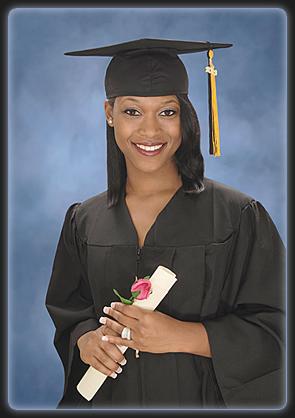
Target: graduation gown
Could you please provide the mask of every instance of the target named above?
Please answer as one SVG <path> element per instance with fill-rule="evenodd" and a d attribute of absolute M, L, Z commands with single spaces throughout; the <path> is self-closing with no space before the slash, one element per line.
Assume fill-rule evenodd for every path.
<path fill-rule="evenodd" d="M 188 194 L 180 187 L 159 214 L 147 234 L 142 249 L 138 244 L 138 237 L 123 194 L 117 206 L 107 209 L 107 191 L 83 201 L 72 204 L 67 210 L 57 248 L 46 298 L 46 306 L 56 328 L 54 343 L 63 364 L 65 376 L 64 393 L 57 407 L 90 408 L 162 407 L 247 408 L 280 408 L 284 402 L 284 337 L 285 322 L 284 315 L 285 249 L 277 230 L 265 208 L 253 198 L 221 183 L 205 177 L 205 190 L 198 195 Z M 152 274 L 160 264 L 175 272 L 178 280 L 157 308 L 161 312 L 183 321 L 202 322 L 208 334 L 212 358 L 179 352 L 155 354 L 141 351 L 139 359 L 135 357 L 135 351 L 129 348 L 126 352 L 127 363 L 116 379 L 107 378 L 90 403 L 77 392 L 76 385 L 89 367 L 81 361 L 76 341 L 84 333 L 99 327 L 98 317 L 104 315 L 102 309 L 118 299 L 111 289 L 116 288 L 120 294 L 128 297 L 135 275 L 142 277 Z"/>

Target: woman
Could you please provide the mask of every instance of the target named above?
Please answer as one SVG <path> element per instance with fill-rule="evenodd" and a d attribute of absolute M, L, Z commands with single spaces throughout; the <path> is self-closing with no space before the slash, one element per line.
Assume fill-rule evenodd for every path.
<path fill-rule="evenodd" d="M 177 54 L 220 47 L 216 44 L 190 43 L 156 40 L 142 40 L 93 50 L 68 53 L 74 55 L 115 55 L 107 69 L 105 83 L 106 90 L 105 113 L 107 122 L 108 190 L 81 203 L 76 203 L 68 207 L 56 254 L 46 300 L 47 308 L 56 326 L 55 345 L 65 368 L 65 388 L 59 407 L 171 407 L 244 407 L 280 407 L 283 402 L 283 311 L 284 246 L 269 215 L 260 203 L 253 198 L 204 176 L 203 158 L 200 149 L 200 131 L 196 113 L 187 96 L 188 83 L 186 71 Z M 113 292 L 114 288 L 126 297 L 134 280 L 152 274 L 160 264 L 174 271 L 178 280 L 154 312 L 134 306 L 119 303 Z M 90 365 L 109 376 L 89 403 L 80 394 L 75 387 Z M 130 328 L 131 340 L 122 339 L 123 328 Z M 118 344 L 130 347 L 124 355 L 120 350 Z M 139 357 L 134 355 L 134 349 L 140 352 Z"/>

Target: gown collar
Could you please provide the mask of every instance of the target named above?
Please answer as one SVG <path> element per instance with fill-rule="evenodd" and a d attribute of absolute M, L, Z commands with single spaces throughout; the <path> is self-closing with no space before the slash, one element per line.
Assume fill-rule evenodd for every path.
<path fill-rule="evenodd" d="M 107 206 L 107 199 L 106 194 L 96 210 L 95 221 L 88 236 L 87 243 L 89 245 L 105 246 L 122 245 L 139 247 L 137 232 L 133 222 L 125 199 L 126 195 L 123 192 L 116 206 L 109 208 Z M 154 222 L 147 233 L 145 239 L 144 246 L 152 246 L 157 245 L 157 237 L 159 233 L 158 231 L 162 231 L 165 224 L 165 218 L 167 221 L 176 210 L 177 213 L 177 207 L 182 207 L 181 200 L 184 194 L 183 185 L 181 185 L 176 191 L 164 207 L 157 216 Z M 169 228 L 174 227 L 171 224 Z"/>
<path fill-rule="evenodd" d="M 147 232 L 145 238 L 142 248 L 146 246 L 155 245 L 155 233 L 158 225 L 161 221 L 161 219 L 170 208 L 174 203 L 177 199 L 179 195 L 183 194 L 183 183 L 174 193 L 169 200 L 157 215 L 155 220 Z M 140 248 L 137 232 L 130 213 L 128 206 L 126 202 L 126 192 L 125 190 L 121 197 L 120 204 L 122 209 L 123 215 L 122 219 L 126 219 L 134 241 L 136 244 L 137 248 Z"/>

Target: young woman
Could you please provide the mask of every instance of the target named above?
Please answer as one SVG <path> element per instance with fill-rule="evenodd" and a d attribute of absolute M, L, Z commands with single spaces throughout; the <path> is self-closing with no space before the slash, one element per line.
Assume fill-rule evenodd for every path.
<path fill-rule="evenodd" d="M 115 55 L 106 72 L 106 101 L 108 190 L 68 208 L 57 249 L 46 299 L 47 308 L 56 326 L 55 345 L 65 368 L 65 388 L 59 407 L 89 408 L 112 407 L 132 408 L 241 407 L 281 407 L 283 402 L 284 304 L 284 247 L 274 224 L 261 203 L 239 191 L 204 176 L 203 158 L 200 149 L 200 130 L 196 113 L 187 96 L 188 83 L 185 68 L 178 56 L 180 46 L 187 52 L 216 48 L 218 44 L 189 43 L 158 40 L 145 40 L 70 54 L 75 55 Z M 135 277 L 142 278 L 153 273 L 160 264 L 175 272 L 178 280 L 154 312 L 121 303 L 114 294 L 113 289 L 128 298 Z M 108 377 L 92 400 L 87 402 L 75 388 L 90 364 Z M 130 347 L 124 354 L 119 350 L 118 344 Z M 126 327 L 131 339 L 121 337 Z"/>

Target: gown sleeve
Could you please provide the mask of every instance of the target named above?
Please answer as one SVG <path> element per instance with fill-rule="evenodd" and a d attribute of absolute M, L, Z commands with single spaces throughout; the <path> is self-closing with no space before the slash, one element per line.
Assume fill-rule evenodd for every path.
<path fill-rule="evenodd" d="M 86 256 L 87 246 L 80 238 L 77 232 L 75 217 L 81 203 L 74 203 L 67 210 L 56 250 L 52 271 L 46 297 L 46 307 L 54 323 L 55 327 L 54 345 L 61 359 L 64 369 L 64 390 L 63 397 L 60 402 L 60 406 L 69 403 L 82 403 L 80 395 L 76 389 L 76 385 L 89 366 L 81 361 L 76 343 L 79 337 L 83 334 L 91 330 L 97 329 L 100 325 L 96 315 L 92 296 L 87 277 Z"/>
<path fill-rule="evenodd" d="M 212 317 L 206 318 L 202 322 L 206 329 L 211 349 L 212 362 L 218 384 L 227 407 L 282 407 L 284 400 L 284 384 L 283 379 L 284 373 L 285 307 L 285 249 L 278 232 L 268 213 L 258 201 L 253 200 L 242 209 L 232 257 L 221 296 L 220 312 Z"/>

